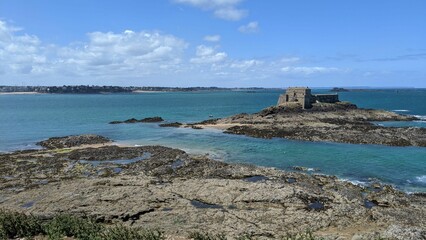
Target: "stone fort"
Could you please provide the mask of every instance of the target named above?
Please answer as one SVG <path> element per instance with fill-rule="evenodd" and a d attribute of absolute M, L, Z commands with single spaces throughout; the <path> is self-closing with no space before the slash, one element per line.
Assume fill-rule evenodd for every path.
<path fill-rule="evenodd" d="M 336 94 L 313 94 L 311 93 L 311 89 L 307 87 L 291 87 L 287 89 L 285 93 L 280 95 L 277 106 L 287 103 L 299 103 L 301 104 L 303 109 L 307 109 L 312 108 L 312 104 L 315 103 L 334 103 L 339 102 L 338 95 Z"/>

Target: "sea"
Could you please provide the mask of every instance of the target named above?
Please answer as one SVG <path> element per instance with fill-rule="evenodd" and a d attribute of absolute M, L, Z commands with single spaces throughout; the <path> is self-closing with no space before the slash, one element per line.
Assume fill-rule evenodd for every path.
<path fill-rule="evenodd" d="M 246 163 L 292 171 L 294 166 L 302 166 L 308 168 L 310 173 L 334 175 L 344 180 L 363 185 L 378 181 L 386 184 L 390 184 L 406 192 L 426 192 L 426 147 L 395 147 L 376 145 L 363 145 L 326 142 L 312 142 L 281 139 L 261 139 L 243 136 L 224 134 L 219 130 L 205 129 L 201 130 L 186 128 L 160 128 L 157 123 L 121 124 L 113 125 L 107 123 L 114 120 L 125 120 L 133 117 L 138 119 L 147 117 L 160 116 L 168 122 L 195 122 L 212 118 L 219 118 L 241 113 L 253 113 L 275 104 L 283 90 L 234 90 L 230 91 L 163 92 L 129 94 L 96 94 L 90 95 L 68 94 L 0 95 L 0 152 L 9 152 L 17 150 L 39 148 L 34 143 L 51 137 L 89 133 L 102 135 L 112 139 L 118 143 L 137 146 L 142 145 L 162 145 L 182 149 L 190 153 L 207 155 L 214 159 L 230 163 Z M 408 122 L 378 122 L 379 125 L 392 126 L 426 127 L 426 89 L 369 89 L 364 91 L 339 92 L 340 100 L 352 102 L 363 108 L 383 109 L 403 114 L 414 115 L 423 120 Z M 327 93 L 328 89 L 313 89 L 313 93 Z"/>

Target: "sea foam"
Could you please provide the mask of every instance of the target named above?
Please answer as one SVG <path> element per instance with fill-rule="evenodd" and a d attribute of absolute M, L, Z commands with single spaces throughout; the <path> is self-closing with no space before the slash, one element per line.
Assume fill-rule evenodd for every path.
<path fill-rule="evenodd" d="M 422 120 L 422 121 L 426 121 L 426 115 L 413 115 L 413 116 Z"/>
<path fill-rule="evenodd" d="M 419 176 L 415 178 L 417 180 L 415 181 L 421 183 L 426 184 L 426 175 L 422 175 L 424 176 Z"/>
<path fill-rule="evenodd" d="M 396 109 L 398 110 L 393 110 L 391 111 L 398 112 L 408 112 L 411 110 L 401 109 Z"/>

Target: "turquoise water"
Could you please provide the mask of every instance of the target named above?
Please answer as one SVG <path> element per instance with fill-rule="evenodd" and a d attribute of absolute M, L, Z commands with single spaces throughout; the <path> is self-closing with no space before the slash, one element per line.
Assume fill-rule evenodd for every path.
<path fill-rule="evenodd" d="M 239 162 L 289 169 L 293 166 L 304 166 L 310 168 L 319 168 L 321 173 L 336 175 L 345 179 L 362 183 L 375 179 L 391 184 L 406 191 L 417 191 L 426 192 L 426 148 L 410 147 L 392 147 L 373 145 L 356 145 L 332 143 L 317 143 L 276 139 L 269 140 L 224 134 L 216 130 L 205 130 L 161 128 L 156 123 L 111 125 L 107 123 L 113 120 L 124 120 L 132 117 L 141 118 L 155 116 L 160 116 L 169 121 L 192 122 L 208 119 L 210 114 L 216 117 L 223 117 L 243 112 L 252 113 L 275 104 L 281 91 L 264 91 L 248 92 L 225 91 L 220 92 L 121 94 L 101 95 L 0 95 L 0 151 L 9 151 L 36 147 L 33 143 L 49 137 L 86 133 L 100 134 L 124 143 L 138 145 L 155 144 L 181 148 L 193 153 L 208 154 L 213 158 L 229 162 Z M 385 109 L 422 117 L 426 116 L 426 98 L 426 90 L 384 90 L 368 92 L 349 92 L 339 93 L 341 100 L 352 101 L 361 107 Z M 399 124 L 426 127 L 426 121 Z"/>

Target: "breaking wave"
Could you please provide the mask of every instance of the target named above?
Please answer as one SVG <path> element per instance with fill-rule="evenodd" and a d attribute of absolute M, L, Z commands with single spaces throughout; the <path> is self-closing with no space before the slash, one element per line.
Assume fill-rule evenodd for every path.
<path fill-rule="evenodd" d="M 422 120 L 422 121 L 426 121 L 426 115 L 413 115 L 413 116 L 418 118 Z"/>
<path fill-rule="evenodd" d="M 422 175 L 424 176 L 419 176 L 415 178 L 416 180 L 414 181 L 424 184 L 426 184 L 426 175 Z"/>
<path fill-rule="evenodd" d="M 408 112 L 411 110 L 401 109 L 396 109 L 398 110 L 393 110 L 391 111 L 398 112 Z"/>

